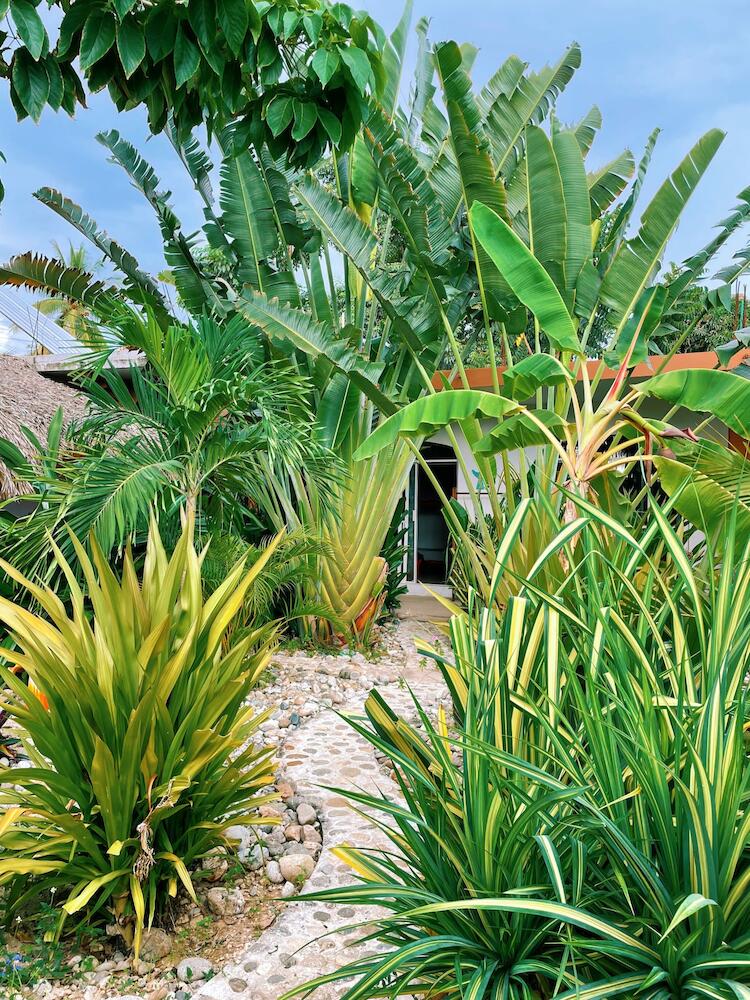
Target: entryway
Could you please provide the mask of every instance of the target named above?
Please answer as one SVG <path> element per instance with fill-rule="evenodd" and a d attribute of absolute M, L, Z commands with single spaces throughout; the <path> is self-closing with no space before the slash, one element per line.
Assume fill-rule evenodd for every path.
<path fill-rule="evenodd" d="M 408 490 L 407 515 L 408 519 L 406 563 L 407 583 L 423 584 L 441 589 L 446 585 L 450 566 L 450 534 L 444 517 L 442 501 L 426 470 L 420 464 L 415 464 L 411 471 Z M 422 455 L 426 459 L 431 474 L 439 484 L 443 493 L 450 498 L 456 496 L 457 482 L 457 462 L 452 447 L 429 443 L 422 448 Z M 419 592 L 418 588 L 410 586 L 410 592 Z"/>

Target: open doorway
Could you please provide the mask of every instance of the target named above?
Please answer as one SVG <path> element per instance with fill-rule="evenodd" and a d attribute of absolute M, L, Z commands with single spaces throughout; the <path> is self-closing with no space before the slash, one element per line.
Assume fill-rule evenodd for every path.
<path fill-rule="evenodd" d="M 423 468 L 417 467 L 417 553 L 416 578 L 418 582 L 429 584 L 446 584 L 448 575 L 450 552 L 450 533 L 446 522 L 440 497 L 432 482 Z M 457 468 L 455 460 L 429 461 L 430 470 L 438 482 L 444 494 L 450 498 L 454 496 L 457 484 Z"/>

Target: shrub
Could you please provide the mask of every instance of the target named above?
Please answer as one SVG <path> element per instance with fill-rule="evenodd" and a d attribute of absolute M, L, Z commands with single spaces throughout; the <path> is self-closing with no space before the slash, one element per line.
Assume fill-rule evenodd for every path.
<path fill-rule="evenodd" d="M 155 521 L 151 525 L 141 580 L 128 550 L 120 577 L 115 575 L 92 538 L 90 558 L 77 538 L 71 538 L 86 582 L 84 591 L 57 546 L 54 554 L 71 593 L 67 608 L 50 588 L 35 585 L 6 564 L 2 567 L 37 600 L 39 615 L 0 598 L 0 618 L 8 627 L 18 649 L 3 652 L 5 659 L 27 671 L 41 693 L 38 698 L 6 667 L 0 673 L 11 692 L 5 707 L 19 725 L 29 765 L 0 771 L 0 800 L 6 809 L 0 820 L 0 884 L 6 885 L 9 913 L 20 911 L 51 890 L 61 906 L 58 936 L 66 916 L 83 912 L 87 920 L 107 905 L 139 949 L 141 930 L 177 891 L 178 882 L 194 897 L 190 868 L 224 840 L 221 832 L 231 824 L 255 822 L 255 807 L 267 800 L 259 792 L 272 781 L 271 751 L 255 749 L 252 739 L 264 717 L 255 716 L 244 700 L 269 658 L 276 634 L 274 625 L 248 631 L 239 641 L 226 641 L 228 628 L 279 539 L 267 547 L 248 572 L 242 559 L 210 596 L 204 598 L 201 583 L 202 554 L 195 550 L 190 516 L 171 556 L 165 552 Z"/>
<path fill-rule="evenodd" d="M 750 775 L 747 682 L 750 654 L 750 542 L 738 541 L 733 526 L 721 541 L 689 556 L 667 510 L 652 502 L 637 539 L 613 519 L 581 501 L 576 522 L 562 528 L 502 616 L 474 605 L 451 621 L 452 658 L 433 653 L 452 693 L 457 729 L 442 714 L 434 726 L 420 709 L 420 727 L 410 726 L 373 693 L 366 706 L 369 724 L 352 721 L 360 733 L 392 759 L 403 802 L 353 793 L 355 805 L 385 817 L 376 821 L 391 843 L 389 851 L 340 850 L 361 881 L 311 898 L 382 906 L 372 934 L 387 950 L 340 969 L 326 979 L 355 978 L 343 1000 L 419 995 L 454 1000 L 506 997 L 602 1000 L 619 995 L 654 1000 L 714 997 L 730 1000 L 750 996 Z M 572 571 L 562 587 L 549 594 L 532 579 L 545 579 L 543 562 L 564 550 Z M 493 582 L 499 586 L 509 556 L 502 541 Z"/>

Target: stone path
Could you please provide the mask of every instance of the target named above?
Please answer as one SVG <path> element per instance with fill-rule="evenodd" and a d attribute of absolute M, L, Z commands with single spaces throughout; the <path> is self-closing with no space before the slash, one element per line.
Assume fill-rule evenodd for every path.
<path fill-rule="evenodd" d="M 349 807 L 345 798 L 319 787 L 326 784 L 372 792 L 394 793 L 396 788 L 378 765 L 371 746 L 330 709 L 307 720 L 284 741 L 280 756 L 286 775 L 296 783 L 298 792 L 316 803 L 323 818 L 324 847 L 316 868 L 304 891 L 316 891 L 353 882 L 350 870 L 335 858 L 330 849 L 343 843 L 364 847 L 386 846 L 386 839 Z M 370 918 L 374 912 L 293 901 L 275 924 L 231 963 L 193 994 L 203 1000 L 276 1000 L 288 990 L 359 957 L 359 950 L 351 945 L 359 933 L 337 934 L 316 940 L 336 928 Z M 407 685 L 416 692 L 422 705 L 431 710 L 447 696 L 437 671 L 423 662 L 413 649 L 414 634 L 434 636 L 433 627 L 412 621 L 399 626 L 405 655 L 378 662 L 379 689 L 395 711 L 412 718 L 414 709 Z M 318 989 L 314 1000 L 339 1000 L 346 987 L 340 983 Z M 362 714 L 362 698 L 352 694 L 341 708 L 344 713 Z"/>

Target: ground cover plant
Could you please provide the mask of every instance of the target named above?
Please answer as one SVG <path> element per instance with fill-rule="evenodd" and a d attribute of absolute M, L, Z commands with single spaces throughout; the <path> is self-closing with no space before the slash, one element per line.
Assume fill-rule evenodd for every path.
<path fill-rule="evenodd" d="M 54 890 L 58 909 L 57 936 L 67 920 L 115 919 L 137 954 L 142 928 L 156 919 L 179 886 L 194 895 L 190 872 L 211 849 L 228 845 L 221 832 L 235 822 L 253 824 L 274 771 L 269 752 L 256 749 L 252 739 L 264 717 L 253 713 L 244 700 L 270 658 L 277 630 L 273 624 L 226 637 L 247 591 L 272 555 L 273 543 L 248 570 L 244 557 L 205 599 L 201 583 L 202 552 L 195 550 L 193 515 L 187 515 L 181 537 L 170 555 L 164 550 L 156 523 L 152 523 L 142 575 L 137 574 L 129 551 L 120 574 L 116 576 L 93 538 L 90 557 L 75 536 L 72 542 L 86 582 L 82 588 L 60 550 L 50 543 L 71 595 L 66 607 L 51 588 L 34 584 L 5 563 L 2 568 L 32 594 L 39 608 L 36 614 L 2 597 L 0 615 L 16 646 L 3 652 L 4 660 L 29 672 L 36 694 L 4 665 L 0 672 L 9 690 L 2 705 L 16 723 L 27 763 L 0 772 L 3 813 L 0 828 L 0 881 L 6 888 L 5 917 L 23 914 Z"/>

